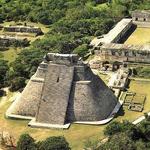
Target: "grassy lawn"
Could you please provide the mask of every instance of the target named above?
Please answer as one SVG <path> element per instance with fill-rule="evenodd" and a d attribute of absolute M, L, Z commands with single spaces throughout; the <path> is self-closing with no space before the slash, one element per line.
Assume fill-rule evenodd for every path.
<path fill-rule="evenodd" d="M 3 59 L 8 61 L 9 63 L 14 61 L 19 53 L 21 52 L 21 49 L 17 48 L 9 48 L 9 50 L 3 51 L 0 52 L 0 55 L 1 53 L 3 55 Z"/>
<path fill-rule="evenodd" d="M 150 33 L 150 28 L 137 28 L 131 35 L 127 40 L 125 43 L 126 44 L 134 44 L 138 45 L 143 44 L 148 44 L 149 43 L 150 45 L 150 35 L 149 37 Z"/>
<path fill-rule="evenodd" d="M 143 115 L 143 113 L 148 112 L 150 111 L 150 91 L 149 93 L 150 89 L 150 81 L 137 81 L 131 80 L 130 84 L 129 91 L 135 92 L 141 94 L 146 94 L 147 98 L 146 97 L 146 101 L 144 105 L 144 109 L 143 112 L 141 112 L 129 111 L 127 107 L 126 106 L 122 107 L 124 108 L 120 110 L 120 114 L 119 112 L 117 119 L 116 117 L 116 120 L 120 120 L 120 121 L 125 119 L 128 120 L 133 121 L 139 117 Z"/>
<path fill-rule="evenodd" d="M 111 76 L 104 74 L 100 73 L 98 74 L 101 79 L 106 83 L 104 84 L 108 84 L 110 77 Z"/>

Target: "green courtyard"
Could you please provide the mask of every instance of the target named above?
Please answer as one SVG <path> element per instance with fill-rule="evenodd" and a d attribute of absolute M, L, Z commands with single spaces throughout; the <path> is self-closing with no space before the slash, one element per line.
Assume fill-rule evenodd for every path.
<path fill-rule="evenodd" d="M 136 29 L 130 36 L 126 41 L 125 44 L 133 44 L 137 45 L 148 44 L 149 43 L 150 45 L 150 28 L 136 28 Z"/>

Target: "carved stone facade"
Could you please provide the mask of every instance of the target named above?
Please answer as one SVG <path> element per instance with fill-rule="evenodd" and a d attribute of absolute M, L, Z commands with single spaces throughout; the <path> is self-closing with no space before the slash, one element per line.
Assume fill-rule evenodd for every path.
<path fill-rule="evenodd" d="M 116 62 L 114 61 L 123 62 L 127 62 L 144 63 L 150 63 L 150 45 L 131 45 L 119 44 L 112 43 L 108 44 L 105 44 L 98 48 L 98 46 L 96 51 L 95 49 L 95 55 L 97 56 L 97 60 L 102 61 L 106 61 L 106 60 L 110 62 Z"/>

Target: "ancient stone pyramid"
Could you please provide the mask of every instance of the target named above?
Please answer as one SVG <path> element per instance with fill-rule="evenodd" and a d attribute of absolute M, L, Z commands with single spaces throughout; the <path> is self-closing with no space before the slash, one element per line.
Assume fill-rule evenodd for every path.
<path fill-rule="evenodd" d="M 117 104 L 117 100 L 113 93 L 98 76 L 94 75 L 88 65 L 83 63 L 76 54 L 67 55 L 69 54 L 58 54 L 48 53 L 45 57 L 43 62 L 39 66 L 35 74 L 30 80 L 19 98 L 15 100 L 11 107 L 8 109 L 7 114 L 8 117 L 12 117 L 30 119 L 35 118 L 34 123 L 32 122 L 33 126 L 37 124 L 37 126 L 50 125 L 58 125 L 62 126 L 69 123 L 82 121 L 88 122 L 104 120 L 109 116 Z"/>

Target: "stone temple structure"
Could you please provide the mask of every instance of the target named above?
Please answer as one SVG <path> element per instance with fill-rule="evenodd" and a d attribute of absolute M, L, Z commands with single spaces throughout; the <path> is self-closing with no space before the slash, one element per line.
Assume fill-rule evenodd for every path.
<path fill-rule="evenodd" d="M 112 113 L 114 109 L 117 104 L 117 100 L 113 93 L 98 76 L 93 73 L 88 65 L 83 63 L 81 59 L 77 55 L 73 54 L 58 54 L 48 53 L 45 57 L 43 62 L 39 66 L 36 72 L 30 80 L 21 95 L 21 96 L 16 99 L 6 113 L 6 117 L 10 117 L 28 119 L 32 119 L 32 121 L 28 124 L 34 127 L 51 127 L 68 128 L 68 125 L 73 122 L 85 122 L 85 123 L 104 120 Z"/>
<path fill-rule="evenodd" d="M 133 12 L 132 13 L 132 17 L 133 21 L 139 21 L 150 22 L 150 11 L 149 10 L 145 10 L 139 11 L 141 10 L 137 10 Z"/>

